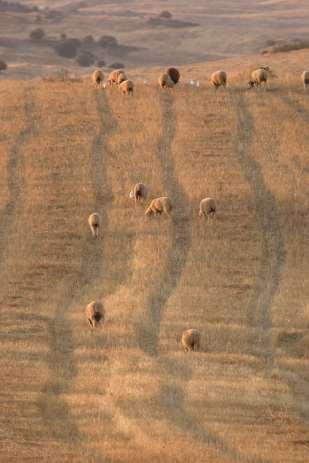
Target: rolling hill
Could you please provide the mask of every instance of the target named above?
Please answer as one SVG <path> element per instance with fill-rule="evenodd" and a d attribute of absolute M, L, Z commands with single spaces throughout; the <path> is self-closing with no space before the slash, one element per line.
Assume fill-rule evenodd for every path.
<path fill-rule="evenodd" d="M 308 151 L 309 94 L 303 91 L 297 74 L 285 72 L 289 63 L 279 57 L 274 65 L 277 74 L 267 91 L 246 90 L 245 61 L 226 61 L 226 67 L 234 70 L 228 88 L 214 91 L 205 80 L 211 66 L 224 66 L 223 62 L 195 67 L 201 77 L 200 88 L 182 82 L 173 91 L 161 92 L 154 82 L 137 83 L 134 97 L 124 97 L 115 89 L 96 91 L 88 80 L 74 81 L 41 80 L 0 82 L 0 158 L 2 175 L 0 184 L 1 374 L 0 460 L 6 463 L 36 462 L 90 463 L 117 462 L 305 463 L 309 458 L 309 306 L 309 264 L 308 209 L 309 187 Z M 174 205 L 172 217 L 145 218 L 144 211 L 150 198 L 168 194 Z M 89 329 L 84 312 L 87 303 L 95 299 L 102 301 L 106 312 L 106 323 L 96 331 Z M 201 352 L 184 354 L 179 343 L 182 331 L 193 326 L 202 332 Z M 218 204 L 218 214 L 210 223 L 198 217 L 199 201 L 206 196 L 214 196 Z M 144 181 L 150 194 L 146 203 L 135 207 L 128 193 L 136 181 Z M 102 234 L 98 241 L 93 240 L 86 220 L 93 210 L 102 214 Z M 307 54 L 291 54 L 292 67 L 303 67 Z M 156 79 L 156 71 L 148 70 L 147 78 Z M 183 68 L 184 76 L 193 72 Z"/>

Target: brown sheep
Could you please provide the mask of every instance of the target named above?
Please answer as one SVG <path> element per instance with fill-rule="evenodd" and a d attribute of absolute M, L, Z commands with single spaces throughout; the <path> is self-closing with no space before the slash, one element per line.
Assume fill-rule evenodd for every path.
<path fill-rule="evenodd" d="M 88 218 L 88 223 L 90 227 L 92 234 L 94 238 L 98 238 L 99 237 L 100 219 L 100 215 L 97 213 L 92 213 Z"/>
<path fill-rule="evenodd" d="M 104 75 L 102 71 L 100 70 L 95 70 L 92 75 L 92 80 L 93 84 L 97 87 L 102 87 L 104 78 Z"/>
<path fill-rule="evenodd" d="M 133 82 L 129 80 L 125 80 L 120 83 L 119 87 L 123 94 L 133 95 L 134 87 L 134 86 Z"/>
<path fill-rule="evenodd" d="M 248 86 L 249 88 L 256 87 L 260 87 L 263 83 L 265 87 L 266 86 L 268 77 L 268 72 L 265 67 L 254 70 L 251 74 L 251 78 L 249 82 L 248 81 Z"/>
<path fill-rule="evenodd" d="M 185 351 L 185 352 L 192 351 L 198 351 L 200 347 L 200 332 L 196 329 L 190 329 L 183 332 L 181 340 L 182 345 Z"/>
<path fill-rule="evenodd" d="M 146 198 L 146 189 L 143 183 L 136 183 L 134 187 L 130 192 L 130 198 L 134 198 L 135 203 L 139 202 L 142 198 Z"/>
<path fill-rule="evenodd" d="M 309 85 L 309 71 L 304 71 L 302 74 L 302 80 L 304 88 L 305 91 Z"/>
<path fill-rule="evenodd" d="M 208 217 L 206 218 L 212 217 L 215 215 L 216 211 L 216 203 L 214 199 L 209 197 L 208 197 L 206 198 L 205 198 L 200 201 L 199 216 L 202 217 Z"/>
<path fill-rule="evenodd" d="M 155 215 L 160 214 L 164 212 L 169 216 L 172 210 L 172 205 L 170 199 L 167 197 L 158 197 L 160 198 L 153 199 L 150 204 L 145 213 L 145 215 L 149 215 L 153 214 Z"/>
<path fill-rule="evenodd" d="M 158 81 L 161 88 L 173 88 L 175 84 L 172 80 L 167 73 L 163 73 L 165 74 L 161 74 Z"/>
<path fill-rule="evenodd" d="M 226 72 L 222 70 L 218 70 L 211 75 L 210 81 L 211 83 L 216 89 L 220 87 L 220 86 L 224 86 L 225 87 L 227 83 L 227 74 Z"/>
<path fill-rule="evenodd" d="M 169 68 L 168 68 L 166 72 L 167 74 L 173 82 L 175 84 L 177 84 L 180 78 L 180 73 L 177 68 L 171 67 Z"/>
<path fill-rule="evenodd" d="M 97 301 L 93 301 L 87 305 L 85 310 L 87 319 L 90 326 L 93 328 L 97 327 L 99 324 L 104 322 L 104 311 L 102 303 Z"/>

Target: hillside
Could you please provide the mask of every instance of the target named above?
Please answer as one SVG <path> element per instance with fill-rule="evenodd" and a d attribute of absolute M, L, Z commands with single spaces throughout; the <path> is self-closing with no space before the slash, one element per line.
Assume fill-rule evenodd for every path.
<path fill-rule="evenodd" d="M 12 8 L 13 1 L 9 0 L 10 9 L 0 9 L 0 60 L 5 60 L 9 64 L 8 79 L 24 78 L 55 73 L 64 68 L 80 73 L 89 73 L 89 67 L 80 66 L 78 56 L 85 53 L 91 57 L 88 66 L 96 65 L 97 61 L 104 61 L 106 70 L 116 62 L 121 63 L 128 69 L 145 66 L 169 65 L 172 57 L 175 65 L 214 61 L 251 54 L 280 43 L 292 43 L 297 39 L 303 40 L 308 49 L 309 39 L 309 4 L 307 0 L 258 0 L 249 2 L 244 0 L 208 0 L 202 3 L 198 0 L 159 0 L 155 2 L 147 0 L 71 0 L 15 0 L 22 10 Z M 61 46 L 66 39 L 80 41 L 77 53 L 67 56 L 59 55 L 57 48 Z M 42 29 L 45 35 L 39 40 L 30 40 L 30 33 L 38 29 Z M 111 38 L 117 42 L 101 46 L 98 41 L 102 36 Z M 91 35 L 93 42 L 83 40 Z"/>
<path fill-rule="evenodd" d="M 293 72 L 272 81 L 268 91 L 246 90 L 244 67 L 235 68 L 229 87 L 216 92 L 207 84 L 208 66 L 195 65 L 205 77 L 199 88 L 182 83 L 171 92 L 163 92 L 153 83 L 137 83 L 134 97 L 124 97 L 115 89 L 96 91 L 88 81 L 0 81 L 0 158 L 2 175 L 0 185 L 1 371 L 0 461 L 7 463 L 40 462 L 86 463 L 119 462 L 304 463 L 309 460 L 309 306 L 309 268 L 308 205 L 309 191 L 308 146 L 309 98 Z M 167 194 L 175 205 L 172 217 L 145 218 L 144 211 L 150 198 Z M 90 330 L 83 309 L 94 298 L 103 302 L 107 317 L 102 329 Z M 201 352 L 184 353 L 179 345 L 182 331 L 193 326 L 202 332 Z M 211 223 L 198 217 L 199 200 L 206 196 L 215 196 L 219 212 Z M 135 207 L 128 193 L 135 182 L 142 181 L 148 186 L 149 200 Z M 87 222 L 88 214 L 98 210 L 103 220 L 101 239 L 93 241 Z M 279 76 L 288 63 L 273 63 Z M 298 52 L 293 57 L 296 68 L 302 61 Z"/>

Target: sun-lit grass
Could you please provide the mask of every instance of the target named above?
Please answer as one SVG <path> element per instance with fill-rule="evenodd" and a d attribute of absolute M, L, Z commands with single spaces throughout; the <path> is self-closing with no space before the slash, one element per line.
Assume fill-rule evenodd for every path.
<path fill-rule="evenodd" d="M 0 87 L 0 117 L 6 133 L 1 142 L 1 216 L 3 247 L 1 258 L 1 363 L 2 407 L 0 460 L 5 462 L 42 461 L 84 462 L 117 461 L 193 462 L 201 459 L 218 463 L 247 462 L 306 463 L 309 437 L 305 427 L 308 416 L 308 281 L 307 220 L 309 188 L 307 163 L 309 100 L 294 77 L 273 81 L 270 91 L 247 91 L 238 84 L 245 77 L 233 75 L 235 86 L 215 92 L 206 85 L 196 88 L 183 84 L 166 94 L 153 85 L 137 84 L 134 97 L 125 97 L 115 89 L 96 91 L 86 82 L 35 82 Z M 85 304 L 97 298 L 103 302 L 107 322 L 96 331 L 89 330 L 84 313 Z M 146 217 L 143 212 L 151 198 L 169 194 L 174 206 L 172 217 Z M 181 332 L 190 327 L 201 329 L 202 352 L 184 355 L 180 346 Z M 198 217 L 199 201 L 207 195 L 217 198 L 218 214 L 211 222 Z M 93 242 L 87 223 L 87 216 L 96 210 L 102 215 L 101 238 Z M 128 193 L 140 180 L 147 185 L 148 200 L 135 206 Z M 7 162 L 14 155 L 18 161 L 5 175 Z M 11 190 L 14 206 L 6 208 Z"/>

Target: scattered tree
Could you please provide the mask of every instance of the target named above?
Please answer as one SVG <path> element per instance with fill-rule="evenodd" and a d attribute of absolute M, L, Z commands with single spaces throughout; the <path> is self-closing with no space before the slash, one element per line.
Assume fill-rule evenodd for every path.
<path fill-rule="evenodd" d="M 2 60 L 0 60 L 0 72 L 7 70 L 7 66 L 8 67 L 6 62 Z"/>
<path fill-rule="evenodd" d="M 45 33 L 43 29 L 39 28 L 32 30 L 29 35 L 31 40 L 35 41 L 39 41 L 43 39 L 45 37 Z"/>
<path fill-rule="evenodd" d="M 98 44 L 102 47 L 111 47 L 116 46 L 118 45 L 118 41 L 117 41 L 116 37 L 108 35 L 102 35 L 98 41 Z"/>
<path fill-rule="evenodd" d="M 106 66 L 106 62 L 103 60 L 99 60 L 96 62 L 96 66 L 99 67 L 104 67 Z"/>
<path fill-rule="evenodd" d="M 87 51 L 81 51 L 78 55 L 76 59 L 76 60 L 79 65 L 83 67 L 87 67 L 91 66 L 95 63 L 96 59 L 96 58 L 91 52 Z"/>
<path fill-rule="evenodd" d="M 80 40 L 72 38 L 73 39 L 67 39 L 61 42 L 55 46 L 55 50 L 56 52 L 59 56 L 71 59 L 76 57 L 78 49 L 81 45 L 81 44 Z"/>
<path fill-rule="evenodd" d="M 166 19 L 170 19 L 172 18 L 172 14 L 169 11 L 165 10 L 163 11 L 159 14 L 159 18 Z"/>
<path fill-rule="evenodd" d="M 115 63 L 111 63 L 109 66 L 109 68 L 114 69 L 123 69 L 125 67 L 123 63 L 117 62 L 113 62 Z"/>

